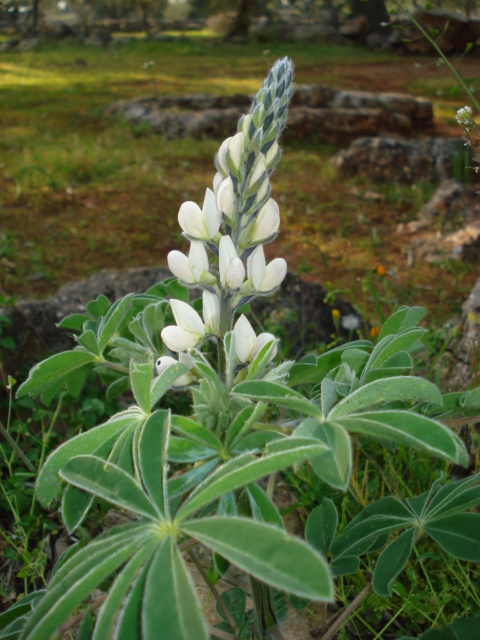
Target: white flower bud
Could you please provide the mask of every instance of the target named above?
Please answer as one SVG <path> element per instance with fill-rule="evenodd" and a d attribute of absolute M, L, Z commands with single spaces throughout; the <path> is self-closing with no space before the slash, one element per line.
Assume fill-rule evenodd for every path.
<path fill-rule="evenodd" d="M 280 214 L 278 205 L 276 201 L 271 198 L 262 206 L 255 220 L 251 238 L 251 242 L 255 244 L 263 241 L 269 238 L 278 231 L 280 223 Z"/>
<path fill-rule="evenodd" d="M 229 171 L 226 159 L 226 155 L 229 144 L 233 137 L 228 137 L 221 145 L 217 154 L 217 158 L 220 169 L 224 176 L 227 176 L 229 173 Z"/>
<path fill-rule="evenodd" d="M 235 198 L 233 185 L 232 181 L 230 177 L 224 179 L 218 189 L 217 198 L 217 205 L 219 210 L 229 218 L 232 219 L 234 212 Z"/>
<path fill-rule="evenodd" d="M 203 305 L 203 319 L 205 324 L 212 333 L 218 334 L 219 330 L 220 306 L 220 302 L 218 296 L 210 292 L 205 290 L 202 295 Z"/>
<path fill-rule="evenodd" d="M 195 284 L 200 282 L 205 271 L 208 272 L 209 270 L 208 256 L 203 243 L 198 241 L 192 241 L 188 258 L 182 253 L 176 250 L 169 252 L 167 259 L 169 268 L 173 275 L 187 284 Z"/>
<path fill-rule="evenodd" d="M 266 292 L 271 291 L 280 285 L 285 277 L 287 269 L 287 262 L 282 258 L 275 259 L 267 265 L 266 264 L 263 246 L 259 245 L 252 253 L 247 260 L 247 270 L 248 278 L 250 279 L 255 290 L 259 292 Z"/>
<path fill-rule="evenodd" d="M 256 338 L 254 330 L 245 315 L 242 314 L 235 323 L 234 328 L 235 344 L 236 356 L 241 363 L 245 363 L 250 359 L 251 353 L 254 347 Z"/>
<path fill-rule="evenodd" d="M 188 304 L 179 300 L 171 300 L 170 303 L 177 326 L 169 326 L 164 328 L 161 333 L 161 337 L 163 341 L 170 350 L 176 352 L 185 351 L 196 346 L 205 335 L 205 329 L 202 320 L 196 311 Z"/>
<path fill-rule="evenodd" d="M 266 163 L 264 154 L 260 153 L 254 164 L 253 169 L 250 174 L 248 182 L 248 188 L 251 188 L 256 182 L 260 180 L 260 179 L 266 171 Z"/>
<path fill-rule="evenodd" d="M 245 269 L 242 261 L 238 258 L 236 250 L 232 240 L 229 236 L 222 236 L 219 243 L 219 275 L 222 286 L 228 285 L 231 289 L 238 289 L 241 285 L 245 277 Z"/>
<path fill-rule="evenodd" d="M 196 240 L 207 240 L 212 238 L 217 234 L 220 227 L 221 219 L 221 215 L 217 207 L 215 194 L 207 188 L 202 210 L 196 203 L 190 201 L 183 203 L 179 211 L 178 218 L 179 225 L 188 236 Z"/>
<path fill-rule="evenodd" d="M 173 358 L 169 356 L 161 356 L 156 362 L 156 370 L 158 375 L 160 375 L 166 370 L 170 367 L 178 363 L 178 361 Z M 193 379 L 188 372 L 183 374 L 172 383 L 172 387 L 180 387 L 189 385 Z M 179 353 L 179 361 L 187 366 L 190 370 L 194 364 L 192 360 L 188 355 L 187 357 L 191 361 L 191 365 L 181 357 L 187 354 Z"/>
<path fill-rule="evenodd" d="M 271 333 L 263 333 L 256 337 L 255 332 L 245 315 L 242 314 L 235 324 L 234 329 L 236 356 L 241 363 L 245 363 L 253 360 L 264 345 L 276 339 Z M 277 351 L 275 347 L 270 359 L 274 358 Z"/>
<path fill-rule="evenodd" d="M 257 203 L 261 202 L 268 192 L 269 182 L 268 176 L 266 176 L 259 189 L 258 189 L 255 201 Z"/>
<path fill-rule="evenodd" d="M 228 153 L 230 160 L 237 171 L 240 169 L 242 162 L 244 152 L 245 140 L 243 132 L 238 132 L 230 141 L 228 147 Z"/>

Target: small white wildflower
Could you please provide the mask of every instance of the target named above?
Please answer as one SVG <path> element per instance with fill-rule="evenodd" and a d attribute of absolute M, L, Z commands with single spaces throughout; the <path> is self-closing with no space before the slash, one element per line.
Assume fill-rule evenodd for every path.
<path fill-rule="evenodd" d="M 342 317 L 341 322 L 342 328 L 348 331 L 352 331 L 360 328 L 361 323 L 359 317 L 354 314 L 349 314 Z"/>

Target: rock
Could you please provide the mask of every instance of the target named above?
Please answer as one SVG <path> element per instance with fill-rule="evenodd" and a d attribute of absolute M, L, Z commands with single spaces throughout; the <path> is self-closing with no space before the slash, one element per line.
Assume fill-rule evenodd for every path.
<path fill-rule="evenodd" d="M 377 182 L 394 182 L 410 184 L 420 181 L 444 180 L 453 177 L 455 165 L 463 166 L 467 165 L 462 157 L 466 149 L 462 140 L 451 138 L 433 138 L 421 140 L 407 140 L 390 137 L 368 137 L 355 139 L 348 149 L 341 151 L 331 160 L 342 176 L 364 176 L 369 177 Z"/>
<path fill-rule="evenodd" d="M 413 16 L 429 34 L 433 30 L 439 31 L 435 39 L 437 43 L 444 53 L 448 54 L 454 52 L 463 53 L 468 42 L 475 43 L 480 35 L 480 26 L 478 22 L 467 18 L 459 13 L 447 11 L 443 9 L 433 9 L 431 10 L 419 10 L 412 12 Z M 419 36 L 417 28 L 413 25 L 409 24 L 403 32 L 403 48 L 410 53 L 434 53 L 434 49 L 427 39 Z"/>
<path fill-rule="evenodd" d="M 1 350 L 0 357 L 5 373 L 18 377 L 25 365 L 31 366 L 47 355 L 72 348 L 74 344 L 70 331 L 58 329 L 56 325 L 67 315 L 84 312 L 87 303 L 103 293 L 112 302 L 131 292 L 142 292 L 171 275 L 168 270 L 160 268 L 136 268 L 122 271 L 103 270 L 85 281 L 69 283 L 60 288 L 54 296 L 45 300 L 21 300 L 1 311 L 12 323 L 1 332 L 3 337 L 11 336 L 16 345 L 15 351 Z M 317 284 L 306 283 L 296 276 L 288 274 L 277 296 L 255 300 L 252 306 L 256 314 L 266 323 L 271 325 L 280 322 L 290 337 L 292 348 L 296 351 L 304 350 L 306 345 L 316 345 L 330 342 L 335 330 L 332 318 L 332 306 L 324 302 L 327 292 Z M 355 316 L 360 327 L 362 322 L 351 305 L 339 299 L 334 304 L 342 316 Z M 351 333 L 351 329 L 347 327 L 340 332 L 347 339 Z"/>
<path fill-rule="evenodd" d="M 318 84 L 312 84 L 310 85 L 301 85 L 295 88 L 291 104 L 292 108 L 298 106 L 306 106 L 312 108 L 330 107 L 338 91 L 337 90 L 327 86 Z"/>
<path fill-rule="evenodd" d="M 462 391 L 477 381 L 480 374 L 480 365 L 478 357 L 480 350 L 480 279 L 479 277 L 467 301 L 463 304 L 460 323 L 461 335 L 459 339 L 455 340 L 448 350 L 448 354 L 440 371 L 442 387 L 445 391 Z"/>
<path fill-rule="evenodd" d="M 309 23 L 301 24 L 294 26 L 291 35 L 292 42 L 335 42 L 340 40 L 338 28 L 330 24 L 321 22 L 311 22 Z"/>
<path fill-rule="evenodd" d="M 346 20 L 340 27 L 339 32 L 345 38 L 356 41 L 362 40 L 370 33 L 370 25 L 366 17 L 361 15 Z"/>
<path fill-rule="evenodd" d="M 419 259 L 431 263 L 440 263 L 447 259 L 474 263 L 478 264 L 480 261 L 480 219 L 470 221 L 464 226 L 458 230 L 450 234 L 444 235 L 439 231 L 420 234 L 417 233 L 410 245 L 409 251 L 415 259 Z"/>
<path fill-rule="evenodd" d="M 417 219 L 401 226 L 398 231 L 414 233 L 423 228 L 432 226 L 442 231 L 451 230 L 466 222 L 477 215 L 480 217 L 480 199 L 475 192 L 476 188 L 459 183 L 455 180 L 444 180 L 440 184 L 436 192 L 431 198 L 420 210 Z"/>
<path fill-rule="evenodd" d="M 13 50 L 20 44 L 20 40 L 17 38 L 12 38 L 10 39 L 0 43 L 0 52 L 8 52 Z"/>
<path fill-rule="evenodd" d="M 38 48 L 42 43 L 42 37 L 32 37 L 23 40 L 17 45 L 15 50 L 21 52 L 25 52 L 33 50 Z"/>

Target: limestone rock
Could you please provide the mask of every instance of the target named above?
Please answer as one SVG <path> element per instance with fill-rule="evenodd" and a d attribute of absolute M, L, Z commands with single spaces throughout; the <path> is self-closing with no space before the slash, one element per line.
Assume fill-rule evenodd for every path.
<path fill-rule="evenodd" d="M 445 365 L 441 370 L 442 387 L 447 391 L 460 391 L 469 387 L 480 374 L 478 355 L 480 351 L 480 279 L 479 277 L 467 301 L 463 304 L 460 324 L 462 329 L 461 337 L 449 348 L 449 357 Z"/>
<path fill-rule="evenodd" d="M 445 180 L 453 176 L 455 166 L 466 166 L 462 156 L 465 150 L 462 140 L 451 138 L 433 138 L 422 140 L 408 140 L 391 137 L 367 137 L 354 140 L 348 149 L 340 151 L 332 160 L 342 176 L 366 176 L 378 182 L 394 182 L 410 184 L 420 181 Z"/>

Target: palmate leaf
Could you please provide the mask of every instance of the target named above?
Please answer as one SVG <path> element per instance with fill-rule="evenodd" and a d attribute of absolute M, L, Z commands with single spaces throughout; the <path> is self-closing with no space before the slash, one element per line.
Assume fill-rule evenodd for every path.
<path fill-rule="evenodd" d="M 312 439 L 304 438 L 289 438 L 281 441 L 275 441 L 269 445 L 269 453 L 259 458 L 255 458 L 248 454 L 244 454 L 233 459 L 220 467 L 195 489 L 179 510 L 176 517 L 177 522 L 182 520 L 204 506 L 215 500 L 225 493 L 232 491 L 272 473 L 279 471 L 291 465 L 300 463 L 311 457 L 322 453 L 327 449 L 324 445 Z"/>
<path fill-rule="evenodd" d="M 458 481 L 450 483 L 441 487 L 436 487 L 436 490 L 425 509 L 425 520 L 428 521 L 437 517 L 441 517 L 465 510 L 474 506 L 480 504 L 480 474 Z"/>
<path fill-rule="evenodd" d="M 159 514 L 163 517 L 169 518 L 169 505 L 167 489 L 167 451 L 170 428 L 170 411 L 160 410 L 150 415 L 140 431 L 138 442 L 138 460 L 141 479 L 149 497 L 156 507 Z"/>
<path fill-rule="evenodd" d="M 444 425 L 424 416 L 408 411 L 378 411 L 354 414 L 340 417 L 334 421 L 342 426 L 348 431 L 373 437 L 380 440 L 396 442 L 423 450 L 432 455 L 463 466 L 468 466 L 468 457 L 464 446 L 460 439 Z"/>
<path fill-rule="evenodd" d="M 61 488 L 61 482 L 58 475 L 59 470 L 63 467 L 70 458 L 79 455 L 91 453 L 104 443 L 117 434 L 119 438 L 125 430 L 133 430 L 141 425 L 146 417 L 136 407 L 115 415 L 105 423 L 96 427 L 69 440 L 55 450 L 47 459 L 40 472 L 37 482 L 37 497 L 42 505 L 47 506 L 57 497 Z"/>
<path fill-rule="evenodd" d="M 335 560 L 344 557 L 362 555 L 371 549 L 373 543 L 380 537 L 391 532 L 400 530 L 417 524 L 417 520 L 410 510 L 402 503 L 391 495 L 369 505 L 360 512 L 335 539 L 331 545 L 330 550 Z"/>
<path fill-rule="evenodd" d="M 333 584 L 327 564 L 321 555 L 302 541 L 287 534 L 279 528 L 244 518 L 220 517 L 212 517 L 181 524 L 182 530 L 224 557 L 231 562 L 260 580 L 277 588 L 304 598 L 321 601 L 333 601 Z"/>
<path fill-rule="evenodd" d="M 127 561 L 140 547 L 145 548 L 149 544 L 153 546 L 156 542 L 151 529 L 144 526 L 143 531 L 138 527 L 127 530 L 123 529 L 120 535 L 111 535 L 98 540 L 87 548 L 70 559 L 62 566 L 49 586 L 46 594 L 32 613 L 21 634 L 21 640 L 49 640 L 56 630 L 69 616 L 90 592 Z"/>

